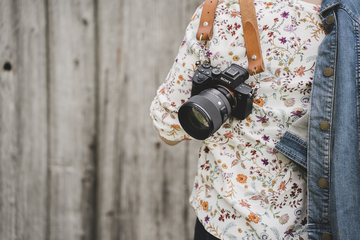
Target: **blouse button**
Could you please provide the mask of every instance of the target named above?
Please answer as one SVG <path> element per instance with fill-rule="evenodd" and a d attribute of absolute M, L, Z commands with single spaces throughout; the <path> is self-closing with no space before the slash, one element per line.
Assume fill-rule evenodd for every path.
<path fill-rule="evenodd" d="M 318 185 L 320 188 L 326 188 L 328 186 L 328 182 L 325 178 L 321 178 L 320 180 L 319 178 Z"/>
<path fill-rule="evenodd" d="M 332 25 L 330 24 L 334 23 L 335 19 L 335 17 L 331 15 L 327 17 L 325 21 L 327 23 L 325 24 Z"/>
<path fill-rule="evenodd" d="M 320 128 L 324 131 L 326 131 L 330 129 L 330 123 L 326 121 L 324 121 L 320 123 Z"/>
<path fill-rule="evenodd" d="M 333 68 L 329 67 L 327 67 L 326 69 L 325 67 L 324 74 L 327 78 L 328 77 L 332 76 L 334 72 Z"/>

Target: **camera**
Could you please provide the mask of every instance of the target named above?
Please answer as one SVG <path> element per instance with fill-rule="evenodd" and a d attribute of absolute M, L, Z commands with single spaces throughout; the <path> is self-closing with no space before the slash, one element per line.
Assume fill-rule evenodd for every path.
<path fill-rule="evenodd" d="M 191 98 L 180 107 L 178 114 L 179 121 L 183 129 L 191 136 L 196 139 L 203 140 L 209 137 L 218 130 L 225 121 L 231 116 L 243 120 L 251 113 L 253 105 L 253 88 L 244 82 L 249 76 L 249 72 L 239 65 L 234 64 L 222 71 L 206 62 L 198 67 L 193 77 L 191 94 Z"/>

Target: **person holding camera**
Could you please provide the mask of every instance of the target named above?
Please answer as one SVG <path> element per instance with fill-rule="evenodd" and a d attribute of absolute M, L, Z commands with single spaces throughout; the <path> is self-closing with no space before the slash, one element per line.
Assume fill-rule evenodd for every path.
<path fill-rule="evenodd" d="M 208 239 L 354 239 L 360 215 L 355 207 L 360 201 L 358 193 L 360 189 L 353 181 L 360 180 L 357 173 L 359 169 L 359 113 L 360 97 L 358 92 L 360 44 L 359 3 L 348 0 L 271 0 L 254 0 L 265 72 L 259 73 L 249 70 L 249 57 L 255 60 L 255 56 L 247 56 L 242 19 L 242 11 L 237 0 L 222 0 L 217 3 L 213 28 L 213 36 L 207 41 L 196 38 L 204 5 L 198 8 L 186 30 L 186 34 L 174 63 L 165 81 L 159 88 L 150 108 L 151 118 L 162 140 L 172 146 L 182 141 L 196 139 L 202 140 L 199 155 L 199 161 L 190 202 L 198 217 L 194 240 Z M 341 127 L 341 123 L 348 123 L 349 129 Z M 333 124 L 338 124 L 339 128 L 334 129 Z M 355 51 L 346 46 L 355 46 Z"/>

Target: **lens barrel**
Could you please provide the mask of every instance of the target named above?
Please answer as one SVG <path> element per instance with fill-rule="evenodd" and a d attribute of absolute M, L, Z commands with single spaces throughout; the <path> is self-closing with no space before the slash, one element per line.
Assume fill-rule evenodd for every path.
<path fill-rule="evenodd" d="M 201 93 L 192 97 L 180 107 L 178 114 L 179 120 L 182 127 L 189 135 L 196 139 L 203 140 L 209 137 L 218 130 L 225 121 L 229 118 L 231 111 L 235 104 L 235 100 L 231 92 L 226 88 L 221 86 L 217 86 L 214 88 L 204 89 Z"/>

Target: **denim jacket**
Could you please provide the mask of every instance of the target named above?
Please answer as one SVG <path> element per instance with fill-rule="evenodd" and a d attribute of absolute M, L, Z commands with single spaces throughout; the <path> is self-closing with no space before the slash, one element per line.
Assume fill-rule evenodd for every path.
<path fill-rule="evenodd" d="M 360 151 L 360 84 L 360 0 L 323 0 L 320 13 L 327 34 L 320 47 L 313 81 L 310 113 L 294 123 L 277 145 L 276 149 L 308 170 L 308 233 L 309 239 L 360 239 Z"/>

